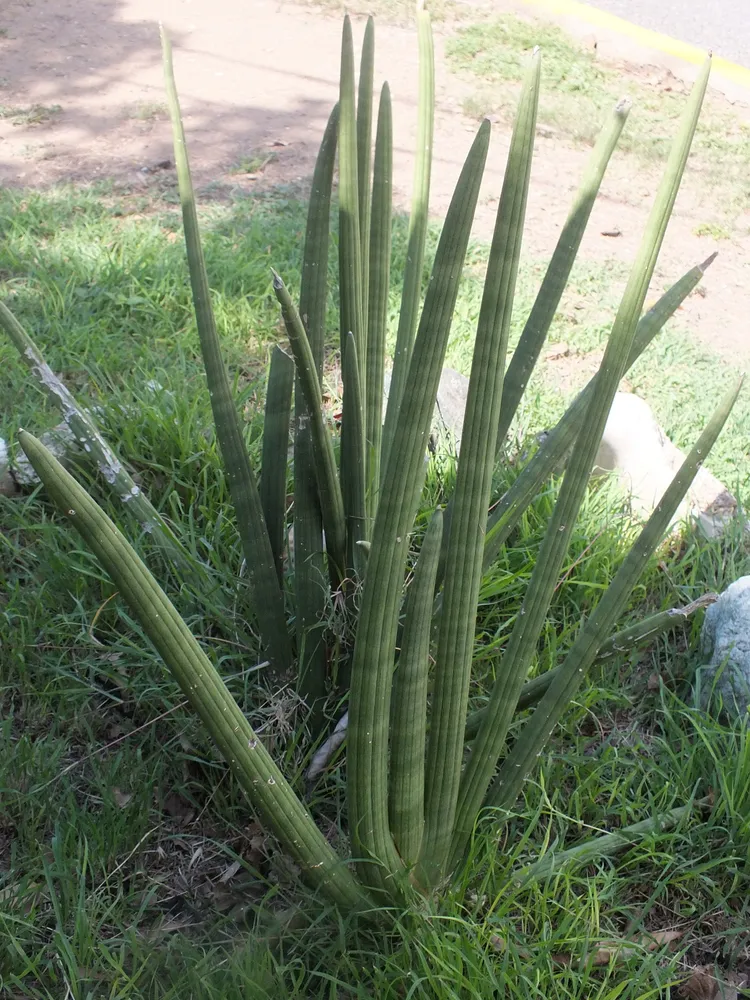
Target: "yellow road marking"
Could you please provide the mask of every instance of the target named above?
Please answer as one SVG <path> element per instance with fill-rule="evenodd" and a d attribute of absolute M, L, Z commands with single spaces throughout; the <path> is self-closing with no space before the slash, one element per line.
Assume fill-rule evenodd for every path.
<path fill-rule="evenodd" d="M 702 64 L 706 58 L 707 53 L 700 48 L 655 31 L 641 27 L 622 18 L 576 0 L 524 0 L 527 4 L 558 15 L 575 17 L 592 25 L 614 31 L 627 36 L 644 46 L 655 49 L 693 64 Z M 750 69 L 715 55 L 713 59 L 712 71 L 737 84 L 750 89 Z"/>

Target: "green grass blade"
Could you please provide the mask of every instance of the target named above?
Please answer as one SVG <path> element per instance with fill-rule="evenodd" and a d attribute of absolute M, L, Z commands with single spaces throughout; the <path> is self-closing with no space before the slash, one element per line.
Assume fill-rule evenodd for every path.
<path fill-rule="evenodd" d="M 383 475 L 383 487 L 374 528 L 363 593 L 353 663 L 349 721 L 348 790 L 350 832 L 364 879 L 390 889 L 402 865 L 389 832 L 387 772 L 389 715 L 395 643 L 409 533 L 412 528 L 424 474 L 425 448 L 435 401 L 489 141 L 489 122 L 481 125 L 458 182 L 441 235 L 411 363 L 410 392 L 406 395 Z"/>
<path fill-rule="evenodd" d="M 341 483 L 347 530 L 347 577 L 363 579 L 366 563 L 366 556 L 359 543 L 366 540 L 365 470 L 364 447 L 363 408 L 359 380 L 359 367 L 356 343 L 353 335 L 348 333 L 343 368 L 344 405 L 341 430 L 342 468 L 346 467 L 349 475 Z"/>
<path fill-rule="evenodd" d="M 316 365 L 303 323 L 280 275 L 273 271 L 273 288 L 281 309 L 309 417 L 317 481 L 329 560 L 329 568 L 333 577 L 339 577 L 345 567 L 345 525 L 343 499 L 338 479 L 331 435 L 326 426 L 322 408 L 322 393 Z"/>
<path fill-rule="evenodd" d="M 424 9 L 417 11 L 417 23 L 419 54 L 419 77 L 416 150 L 412 200 L 401 304 L 383 437 L 383 462 L 380 472 L 384 472 L 387 453 L 394 436 L 408 371 L 418 318 L 422 292 L 425 246 L 427 231 L 434 127 L 435 83 L 434 49 L 430 17 Z"/>
<path fill-rule="evenodd" d="M 722 399 L 696 444 L 686 458 L 616 574 L 611 584 L 583 626 L 577 639 L 543 698 L 503 763 L 488 796 L 488 804 L 502 808 L 509 806 L 517 797 L 524 779 L 533 765 L 537 755 L 570 702 L 594 659 L 606 635 L 624 609 L 631 592 L 664 534 L 696 474 L 719 435 L 730 413 L 742 386 L 741 377 Z"/>
<path fill-rule="evenodd" d="M 294 585 L 298 667 L 297 691 L 310 711 L 309 722 L 313 733 L 318 733 L 323 721 L 323 706 L 327 684 L 327 657 L 324 637 L 327 590 L 322 521 L 309 414 L 298 375 L 295 385 L 294 475 Z M 338 132 L 338 104 L 331 113 L 315 165 L 308 210 L 300 294 L 300 313 L 303 318 L 317 375 L 321 377 L 325 341 L 331 196 Z"/>
<path fill-rule="evenodd" d="M 362 286 L 362 333 L 359 349 L 363 356 L 362 363 L 367 359 L 365 353 L 369 333 L 367 322 L 367 310 L 369 279 L 369 264 L 371 213 L 370 203 L 371 183 L 373 100 L 373 89 L 375 50 L 374 19 L 369 16 L 366 25 L 361 56 L 358 89 L 357 114 L 357 156 L 359 220 L 361 248 Z"/>
<path fill-rule="evenodd" d="M 532 575 L 521 611 L 517 618 L 500 665 L 485 719 L 481 726 L 463 777 L 456 812 L 456 827 L 450 854 L 454 861 L 462 852 L 472 830 L 502 750 L 519 695 L 539 638 L 588 481 L 612 402 L 632 348 L 635 331 L 684 170 L 706 88 L 709 68 L 708 63 L 695 84 L 673 146 L 642 242 L 620 305 L 591 396 Z"/>
<path fill-rule="evenodd" d="M 505 376 L 497 442 L 498 449 L 502 446 L 544 342 L 566 286 L 593 208 L 605 172 L 628 116 L 630 105 L 628 99 L 618 102 L 603 130 L 589 160 L 584 176 L 546 272 L 538 293 Z"/>
<path fill-rule="evenodd" d="M 21 431 L 19 441 L 57 508 L 80 534 L 109 575 L 207 729 L 252 804 L 260 812 L 266 824 L 300 866 L 304 877 L 345 908 L 361 908 L 366 903 L 345 863 L 339 859 L 266 750 L 216 670 L 145 565 L 119 531 L 82 488 L 32 435 Z"/>
<path fill-rule="evenodd" d="M 704 595 L 684 607 L 668 609 L 648 617 L 616 633 L 606 640 L 596 654 L 594 662 L 598 664 L 605 663 L 630 651 L 685 622 L 694 612 L 705 608 L 716 600 L 716 595 L 711 593 Z M 516 712 L 523 711 L 538 703 L 561 670 L 560 666 L 536 676 L 524 684 L 515 709 Z M 468 716 L 465 733 L 465 741 L 470 742 L 475 738 L 481 723 L 486 713 L 486 709 L 479 709 Z"/>
<path fill-rule="evenodd" d="M 484 568 L 485 574 L 497 557 L 508 536 L 543 484 L 558 467 L 572 446 L 585 418 L 586 408 L 593 393 L 598 375 L 595 375 L 567 410 L 515 482 L 490 513 L 485 537 Z M 663 295 L 640 319 L 627 363 L 626 371 L 633 365 L 668 320 L 696 286 L 717 255 L 713 254 L 706 261 L 690 270 Z"/>
<path fill-rule="evenodd" d="M 394 675 L 391 730 L 391 757 L 389 810 L 391 830 L 400 856 L 409 867 L 416 863 L 423 835 L 426 731 L 427 725 L 427 696 L 433 599 L 437 567 L 441 548 L 442 528 L 442 512 L 438 508 L 432 516 L 415 569 L 414 578 L 407 595 L 404 616 L 405 622 L 398 665 Z"/>
<path fill-rule="evenodd" d="M 367 503 L 370 522 L 374 521 L 379 495 L 382 433 L 384 372 L 390 279 L 392 213 L 392 119 L 390 90 L 386 82 L 381 91 L 375 150 L 369 260 L 366 378 L 366 411 Z"/>
<path fill-rule="evenodd" d="M 141 530 L 151 535 L 161 547 L 171 563 L 180 568 L 202 575 L 202 570 L 191 554 L 182 546 L 160 514 L 153 506 L 123 466 L 117 454 L 102 435 L 88 412 L 80 406 L 62 381 L 56 376 L 31 338 L 9 309 L 0 301 L 0 327 L 7 333 L 39 387 L 59 408 L 76 441 L 90 457 L 113 495 L 122 505 L 124 510 L 137 521 Z"/>
<path fill-rule="evenodd" d="M 201 244 L 197 212 L 172 64 L 171 44 L 162 29 L 162 46 L 167 95 L 173 132 L 175 157 L 193 301 L 217 437 L 222 453 L 246 563 L 254 611 L 274 670 L 279 673 L 288 673 L 292 663 L 292 646 L 287 629 L 283 593 L 279 585 L 273 553 L 266 526 L 256 481 L 250 462 L 240 421 L 223 358 L 211 303 L 209 286 Z"/>
<path fill-rule="evenodd" d="M 432 886 L 440 879 L 450 844 L 464 752 L 464 735 L 482 565 L 485 513 L 489 504 L 495 458 L 495 439 L 503 390 L 503 377 L 523 232 L 533 152 L 540 81 L 540 57 L 537 50 L 532 57 L 520 99 L 496 221 L 476 336 L 446 557 L 446 572 L 435 667 L 429 743 L 427 748 L 425 824 L 418 866 L 420 879 Z"/>
<path fill-rule="evenodd" d="M 294 364 L 291 358 L 278 347 L 274 347 L 271 359 L 264 416 L 260 493 L 261 503 L 273 554 L 280 586 L 283 586 L 283 560 L 285 536 L 287 484 L 287 465 L 294 370 Z"/>

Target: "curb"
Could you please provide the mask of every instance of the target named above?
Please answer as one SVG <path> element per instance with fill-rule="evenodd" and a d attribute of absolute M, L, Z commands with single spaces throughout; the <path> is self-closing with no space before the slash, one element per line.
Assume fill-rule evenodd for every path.
<path fill-rule="evenodd" d="M 660 51 L 689 63 L 700 65 L 705 61 L 707 53 L 698 47 L 652 30 L 641 27 L 622 18 L 576 0 L 525 0 L 526 4 L 543 10 L 549 13 L 576 18 L 589 24 L 628 36 L 642 46 Z M 740 86 L 750 89 L 750 69 L 714 55 L 712 62 L 712 72 Z"/>

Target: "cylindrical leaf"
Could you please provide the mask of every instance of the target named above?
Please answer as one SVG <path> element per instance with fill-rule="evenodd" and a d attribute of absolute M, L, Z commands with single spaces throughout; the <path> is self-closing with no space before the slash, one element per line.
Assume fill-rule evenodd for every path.
<path fill-rule="evenodd" d="M 429 14 L 423 8 L 417 11 L 417 24 L 419 51 L 419 77 L 416 149 L 412 199 L 402 297 L 383 437 L 383 459 L 380 475 L 384 473 L 386 457 L 398 423 L 401 400 L 404 392 L 418 318 L 421 298 L 428 216 L 434 125 L 435 83 L 434 48 Z"/>
<path fill-rule="evenodd" d="M 417 877 L 432 886 L 440 879 L 450 844 L 464 752 L 464 735 L 482 565 L 485 513 L 489 503 L 495 457 L 495 441 L 502 396 L 505 361 L 523 231 L 534 143 L 540 79 L 540 56 L 534 52 L 519 103 L 498 210 L 479 317 L 463 428 L 446 559 L 446 572 L 435 667 L 429 744 L 427 749 L 425 823 Z"/>
<path fill-rule="evenodd" d="M 432 516 L 421 550 L 407 597 L 404 616 L 405 621 L 398 665 L 394 677 L 391 730 L 390 823 L 395 843 L 401 857 L 409 868 L 417 861 L 423 832 L 424 820 L 425 749 L 426 743 L 429 658 L 435 578 L 441 548 L 442 512 L 438 508 Z"/>
<path fill-rule="evenodd" d="M 396 631 L 409 533 L 412 528 L 424 475 L 424 457 L 440 376 L 489 141 L 489 123 L 482 124 L 463 169 L 442 232 L 411 362 L 410 393 L 406 396 L 383 474 L 383 488 L 376 518 L 363 593 L 353 663 L 349 721 L 348 787 L 349 818 L 354 850 L 365 880 L 390 892 L 402 867 L 389 830 L 387 773 L 389 717 Z"/>
<path fill-rule="evenodd" d="M 334 579 L 341 576 L 345 565 L 345 529 L 343 501 L 338 479 L 331 437 L 326 426 L 322 410 L 322 392 L 316 366 L 304 326 L 280 275 L 273 271 L 273 288 L 280 305 L 309 417 L 316 472 L 329 561 L 329 569 Z"/>
<path fill-rule="evenodd" d="M 708 78 L 708 65 L 695 85 L 670 156 L 642 242 L 620 305 L 591 396 L 531 578 L 521 611 L 517 617 L 494 684 L 487 714 L 478 734 L 462 780 L 456 812 L 456 827 L 451 854 L 454 860 L 469 838 L 501 752 L 519 695 L 539 638 L 588 481 L 612 402 L 632 348 L 635 331 L 677 193 L 695 129 Z"/>
<path fill-rule="evenodd" d="M 356 343 L 350 332 L 347 336 L 343 367 L 344 405 L 342 419 L 341 444 L 342 454 L 341 467 L 347 471 L 346 477 L 342 476 L 341 484 L 347 528 L 347 576 L 363 578 L 366 561 L 365 555 L 359 543 L 366 540 L 365 477 L 363 407 L 359 381 L 359 367 Z"/>
<path fill-rule="evenodd" d="M 284 602 L 255 477 L 251 465 L 222 353 L 210 298 L 210 292 L 201 243 L 196 206 L 172 64 L 171 44 L 162 29 L 162 46 L 167 95 L 172 125 L 175 156 L 193 301 L 217 437 L 222 453 L 246 563 L 254 610 L 259 623 L 262 638 L 275 671 L 280 674 L 289 672 L 292 662 L 292 646 L 287 629 Z"/>
<path fill-rule="evenodd" d="M 496 447 L 501 447 L 533 370 L 566 286 L 594 205 L 607 166 L 625 124 L 630 107 L 630 100 L 624 99 L 616 105 L 592 153 L 579 189 L 559 238 L 538 293 L 506 373 Z"/>
<path fill-rule="evenodd" d="M 311 730 L 317 734 L 323 722 L 323 706 L 327 682 L 327 657 L 324 637 L 327 587 L 323 540 L 323 527 L 310 426 L 310 414 L 304 399 L 301 380 L 297 377 L 295 387 L 294 476 L 294 585 L 298 672 L 297 691 L 308 707 Z M 314 170 L 308 211 L 300 293 L 300 312 L 304 322 L 317 375 L 321 378 L 325 338 L 325 325 L 328 290 L 328 264 L 331 192 L 337 142 L 338 104 L 329 118 Z"/>
<path fill-rule="evenodd" d="M 121 595 L 170 670 L 253 804 L 283 846 L 300 866 L 305 879 L 322 889 L 337 903 L 347 908 L 362 908 L 366 903 L 346 865 L 339 859 L 266 750 L 216 670 L 145 565 L 111 521 L 77 483 L 33 436 L 21 431 L 19 441 L 57 507 L 81 535 L 115 583 Z"/>
<path fill-rule="evenodd" d="M 276 346 L 272 354 L 268 380 L 263 433 L 260 497 L 280 585 L 283 585 L 283 558 L 285 534 L 287 460 L 289 444 L 289 431 L 294 373 L 294 364 L 291 358 Z"/>
<path fill-rule="evenodd" d="M 714 603 L 717 598 L 717 594 L 709 593 L 680 608 L 673 608 L 650 616 L 612 635 L 600 648 L 595 659 L 595 663 L 603 663 L 627 653 L 641 645 L 671 630 L 688 619 L 690 615 Z M 540 700 L 560 672 L 561 665 L 541 674 L 524 684 L 516 706 L 516 712 L 526 710 Z M 466 742 L 470 742 L 475 738 L 487 710 L 481 708 L 468 715 L 464 737 Z"/>
<path fill-rule="evenodd" d="M 392 128 L 390 91 L 386 82 L 382 88 L 379 110 L 375 152 L 370 238 L 367 337 L 366 409 L 367 505 L 369 521 L 374 521 L 379 497 L 380 481 L 384 377 L 391 253 L 392 203 Z"/>
<path fill-rule="evenodd" d="M 537 495 L 543 483 L 552 475 L 573 445 L 584 420 L 588 403 L 595 388 L 598 372 L 568 408 L 554 429 L 548 434 L 536 453 L 515 482 L 490 513 L 487 524 L 483 567 L 485 574 L 497 557 L 502 546 L 522 514 Z M 690 270 L 663 295 L 640 319 L 626 366 L 627 372 L 698 283 L 717 254 L 713 254 L 706 261 Z"/>
<path fill-rule="evenodd" d="M 738 396 L 742 383 L 740 378 L 721 401 L 696 444 L 686 458 L 616 574 L 605 594 L 583 626 L 577 639 L 544 696 L 502 765 L 488 796 L 488 803 L 501 808 L 509 806 L 517 797 L 524 779 L 533 765 L 537 754 L 546 741 L 580 684 L 610 629 L 624 609 L 630 594 L 663 536 L 697 472 L 716 441 Z"/>
<path fill-rule="evenodd" d="M 374 58 L 375 54 L 374 19 L 369 16 L 366 25 L 360 62 L 357 108 L 357 166 L 362 278 L 362 332 L 358 349 L 362 356 L 361 361 L 365 365 L 367 340 L 369 336 L 367 302 L 368 304 L 370 235 L 371 219 L 370 199 L 371 185 L 371 157 L 373 102 Z M 363 391 L 366 384 L 366 373 L 362 385 Z"/>

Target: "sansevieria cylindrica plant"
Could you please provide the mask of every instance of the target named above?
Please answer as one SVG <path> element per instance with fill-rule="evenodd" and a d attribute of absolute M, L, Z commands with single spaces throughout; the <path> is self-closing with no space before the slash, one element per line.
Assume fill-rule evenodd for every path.
<path fill-rule="evenodd" d="M 391 273 L 392 125 L 390 91 L 384 84 L 376 110 L 373 92 L 374 24 L 368 20 L 357 85 L 351 24 L 344 20 L 339 101 L 331 113 L 313 175 L 299 293 L 296 297 L 276 270 L 268 275 L 288 337 L 273 353 L 268 381 L 260 480 L 251 462 L 213 314 L 168 39 L 163 48 L 191 285 L 213 416 L 239 530 L 255 618 L 273 679 L 295 685 L 308 711 L 308 728 L 318 742 L 326 736 L 326 706 L 347 699 L 348 858 L 337 855 L 156 580 L 110 518 L 35 437 L 22 430 L 18 438 L 52 500 L 90 546 L 180 685 L 251 802 L 308 880 L 344 909 L 362 911 L 385 902 L 406 904 L 449 883 L 460 869 L 478 818 L 488 806 L 507 811 L 590 666 L 680 620 L 680 613 L 664 613 L 617 634 L 627 600 L 733 406 L 740 384 L 729 390 L 561 663 L 544 676 L 527 681 L 618 382 L 697 283 L 709 262 L 690 269 L 647 313 L 641 313 L 694 135 L 711 65 L 705 64 L 691 93 L 598 372 L 490 511 L 492 478 L 509 428 L 562 296 L 601 182 L 628 113 L 628 103 L 617 104 L 602 130 L 515 351 L 507 358 L 534 144 L 542 53 L 531 54 L 519 102 L 484 283 L 455 484 L 447 505 L 433 512 L 418 554 L 413 553 L 431 422 L 490 140 L 490 122 L 480 125 L 458 179 L 422 298 L 434 113 L 434 63 L 429 16 L 418 11 L 420 70 L 414 189 L 404 273 Z M 495 666 L 496 680 L 482 712 L 468 713 L 480 583 L 523 513 L 562 461 L 566 471 L 521 608 Z M 85 446 L 127 512 L 164 544 L 177 573 L 199 580 L 201 569 L 132 482 L 88 415 L 49 371 L 38 348 L 2 304 L 0 322 Z M 330 211 L 338 156 L 339 357 L 344 394 L 339 432 L 323 407 L 323 355 L 335 331 L 326 329 Z M 292 439 L 294 560 L 286 560 L 290 426 Z M 349 634 L 332 642 L 327 632 L 331 604 L 343 608 Z M 398 322 L 388 331 L 389 290 L 395 278 L 402 291 Z M 531 711 L 508 750 L 508 730 L 520 711 Z M 386 413 L 382 412 L 386 367 L 392 368 Z M 388 358 L 389 332 L 396 348 Z"/>

